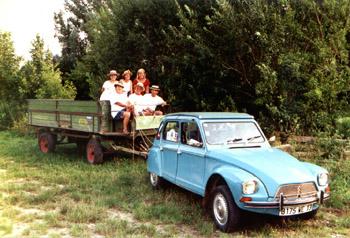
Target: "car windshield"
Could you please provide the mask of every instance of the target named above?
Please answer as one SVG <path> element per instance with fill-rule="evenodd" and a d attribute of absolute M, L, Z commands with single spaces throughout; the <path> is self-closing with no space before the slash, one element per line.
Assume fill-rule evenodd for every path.
<path fill-rule="evenodd" d="M 260 143 L 264 142 L 264 137 L 254 122 L 205 122 L 203 126 L 206 138 L 208 144 L 217 145 L 230 145 L 254 143 Z"/>

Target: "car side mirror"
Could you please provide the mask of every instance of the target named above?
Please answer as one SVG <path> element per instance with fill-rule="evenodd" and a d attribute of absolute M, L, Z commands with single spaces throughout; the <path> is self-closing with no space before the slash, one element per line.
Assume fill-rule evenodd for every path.
<path fill-rule="evenodd" d="M 273 136 L 269 138 L 268 141 L 271 142 L 275 142 L 276 140 L 276 136 Z"/>

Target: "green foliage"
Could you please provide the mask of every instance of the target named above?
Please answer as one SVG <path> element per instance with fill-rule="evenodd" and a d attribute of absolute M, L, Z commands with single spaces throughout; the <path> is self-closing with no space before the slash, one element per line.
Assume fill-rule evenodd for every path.
<path fill-rule="evenodd" d="M 337 129 L 337 133 L 343 137 L 344 138 L 350 138 L 350 117 L 342 117 L 344 118 L 339 118 L 336 122 Z"/>
<path fill-rule="evenodd" d="M 338 160 L 341 159 L 341 155 L 343 151 L 345 148 L 350 146 L 350 141 L 344 140 L 343 141 L 339 135 L 328 136 L 327 133 L 318 133 L 318 138 L 316 142 L 316 145 L 319 150 L 319 154 L 320 154 L 322 159 Z"/>
<path fill-rule="evenodd" d="M 27 62 L 22 68 L 21 72 L 23 76 L 22 88 L 23 92 L 25 98 L 75 98 L 76 92 L 74 85 L 68 81 L 63 85 L 62 85 L 60 73 L 56 68 L 53 63 L 53 59 L 52 55 L 49 51 L 45 51 L 44 47 L 44 43 L 38 34 L 33 42 L 33 47 L 31 50 L 31 54 L 32 60 Z"/>
<path fill-rule="evenodd" d="M 0 32 L 0 97 L 0 130 L 5 129 L 12 125 L 13 122 L 24 109 L 23 105 L 21 105 L 20 86 L 20 80 L 18 74 L 19 68 L 20 58 L 15 55 L 13 43 L 11 39 L 11 34 L 4 32 L 5 33 Z"/>
<path fill-rule="evenodd" d="M 95 1 L 76 0 L 65 3 L 72 17 L 64 23 L 62 12 L 56 22 L 65 50 L 72 50 L 62 62 L 72 62 L 66 78 L 78 86 L 78 97 L 85 98 L 87 94 L 94 99 L 98 98 L 101 86 L 106 77 L 106 73 L 111 69 L 124 70 L 129 68 L 134 72 L 141 67 L 145 68 L 152 83 L 159 84 L 162 88 L 163 95 L 176 111 L 244 111 L 254 115 L 265 124 L 262 126 L 268 130 L 277 130 L 289 133 L 310 133 L 315 130 L 334 131 L 336 120 L 343 111 L 349 111 L 350 91 L 349 45 L 350 41 L 350 2 L 345 0 L 305 1 L 288 0 L 284 1 L 271 1 L 267 0 L 247 1 L 242 0 L 234 1 L 225 0 L 207 1 L 115 0 L 110 0 L 100 4 Z"/>
<path fill-rule="evenodd" d="M 18 83 L 18 79 L 17 75 L 19 67 L 20 58 L 16 56 L 13 44 L 10 33 L 2 32 L 0 30 L 0 85 L 1 83 L 0 91 L 0 100 L 6 101 L 12 99 L 18 98 Z"/>

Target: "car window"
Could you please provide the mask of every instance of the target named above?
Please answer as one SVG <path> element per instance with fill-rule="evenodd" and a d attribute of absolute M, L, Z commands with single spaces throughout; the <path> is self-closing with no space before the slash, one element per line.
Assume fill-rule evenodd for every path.
<path fill-rule="evenodd" d="M 178 136 L 179 122 L 173 121 L 168 121 L 165 126 L 163 132 L 163 139 L 169 141 L 177 142 L 178 140 Z"/>
<path fill-rule="evenodd" d="M 264 137 L 254 122 L 210 122 L 208 123 L 204 123 L 203 126 L 208 144 L 227 144 L 227 145 L 256 143 L 260 143 L 264 142 Z"/>
<path fill-rule="evenodd" d="M 196 147 L 202 147 L 202 140 L 199 128 L 198 129 L 197 123 L 193 122 L 182 122 L 181 125 L 181 143 L 184 144 Z"/>

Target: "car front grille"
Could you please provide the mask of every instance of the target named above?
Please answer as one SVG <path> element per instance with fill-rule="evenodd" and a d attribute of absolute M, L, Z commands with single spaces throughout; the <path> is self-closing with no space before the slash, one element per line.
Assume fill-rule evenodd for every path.
<path fill-rule="evenodd" d="M 310 182 L 310 183 L 295 184 L 291 184 L 283 185 L 279 188 L 275 196 L 275 200 L 279 201 L 281 193 L 282 195 L 283 193 L 283 197 L 288 200 L 293 200 L 301 198 L 308 198 L 317 197 L 317 190 L 315 186 L 315 184 Z"/>

